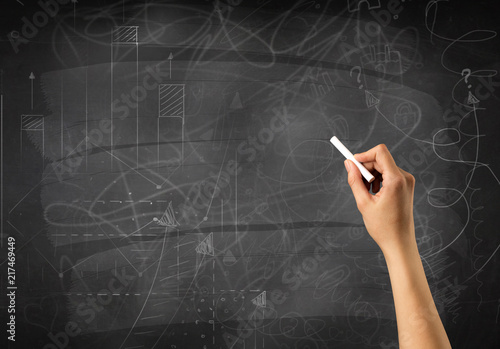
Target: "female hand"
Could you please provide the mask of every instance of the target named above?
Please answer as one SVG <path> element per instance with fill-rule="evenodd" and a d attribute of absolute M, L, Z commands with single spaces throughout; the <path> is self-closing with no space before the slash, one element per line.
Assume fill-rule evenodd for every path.
<path fill-rule="evenodd" d="M 379 145 L 363 153 L 355 155 L 356 160 L 362 163 L 377 178 L 371 185 L 373 195 L 369 193 L 370 184 L 364 182 L 357 167 L 349 159 L 345 162 L 348 173 L 348 181 L 354 195 L 358 208 L 361 213 L 368 232 L 380 247 L 385 257 L 391 282 L 395 305 L 400 348 L 452 348 L 449 341 L 433 300 L 416 244 L 413 214 L 413 200 L 415 181 L 414 177 L 410 174 L 397 167 L 386 146 Z"/>
<path fill-rule="evenodd" d="M 396 165 L 387 147 L 381 144 L 363 153 L 354 155 L 357 160 L 362 163 L 377 178 L 371 183 L 372 195 L 369 191 L 370 184 L 364 181 L 357 167 L 349 160 L 344 161 L 348 174 L 348 182 L 354 195 L 358 209 L 362 215 L 366 228 L 371 236 L 379 246 L 384 254 L 394 248 L 399 248 L 407 246 L 416 246 L 413 213 L 413 200 L 415 181 L 413 176 Z"/>

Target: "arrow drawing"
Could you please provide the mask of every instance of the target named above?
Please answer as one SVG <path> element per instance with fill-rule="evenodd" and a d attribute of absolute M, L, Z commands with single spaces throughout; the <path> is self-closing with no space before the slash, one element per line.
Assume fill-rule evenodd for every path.
<path fill-rule="evenodd" d="M 168 57 L 169 63 L 169 77 L 171 80 L 171 64 L 173 57 L 172 53 L 170 53 Z"/>
<path fill-rule="evenodd" d="M 30 75 L 29 74 L 29 78 L 31 81 L 31 110 L 33 110 L 33 82 L 35 78 L 34 74 L 32 71 Z"/>

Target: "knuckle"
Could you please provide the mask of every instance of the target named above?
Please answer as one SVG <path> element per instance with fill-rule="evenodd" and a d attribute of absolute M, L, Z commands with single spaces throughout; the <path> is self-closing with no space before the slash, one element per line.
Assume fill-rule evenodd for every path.
<path fill-rule="evenodd" d="M 388 152 L 388 150 L 387 146 L 383 143 L 376 146 L 376 147 L 378 151 L 384 152 Z"/>
<path fill-rule="evenodd" d="M 407 174 L 407 180 L 410 184 L 414 185 L 416 181 L 415 177 L 412 174 L 408 173 Z"/>
<path fill-rule="evenodd" d="M 409 187 L 413 189 L 415 186 L 416 180 L 414 176 L 412 174 L 408 173 L 407 176 L 407 182 L 409 186 Z"/>
<path fill-rule="evenodd" d="M 403 175 L 399 175 L 401 176 L 396 176 L 393 180 L 393 185 L 394 189 L 398 190 L 403 189 L 406 183 L 406 181 Z"/>

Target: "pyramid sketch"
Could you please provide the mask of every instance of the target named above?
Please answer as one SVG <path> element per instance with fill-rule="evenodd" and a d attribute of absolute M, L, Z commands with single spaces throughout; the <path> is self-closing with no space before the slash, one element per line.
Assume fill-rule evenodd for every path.
<path fill-rule="evenodd" d="M 469 91 L 467 102 L 469 104 L 475 104 L 481 102 Z"/>
<path fill-rule="evenodd" d="M 239 93 L 240 92 L 236 92 L 236 93 L 231 103 L 229 108 L 233 110 L 240 109 L 244 108 L 243 107 Z"/>
<path fill-rule="evenodd" d="M 266 307 L 266 291 L 263 291 L 256 297 L 251 300 L 252 303 L 258 307 Z"/>
<path fill-rule="evenodd" d="M 233 253 L 228 249 L 223 258 L 223 263 L 226 265 L 231 265 L 235 263 L 236 263 L 237 260 Z"/>
<path fill-rule="evenodd" d="M 372 93 L 366 90 L 365 91 L 365 96 L 367 107 L 369 108 L 375 105 L 379 104 L 380 100 L 375 97 Z"/>
<path fill-rule="evenodd" d="M 197 253 L 201 254 L 206 255 L 214 256 L 213 235 L 213 233 L 210 233 L 195 249 Z"/>
<path fill-rule="evenodd" d="M 174 228 L 179 226 L 180 225 L 176 219 L 175 217 L 175 213 L 172 206 L 172 202 L 169 202 L 168 206 L 163 214 L 159 219 L 155 217 L 152 219 L 158 224 L 156 225 L 162 226 L 168 228 L 168 227 L 172 227 Z"/>

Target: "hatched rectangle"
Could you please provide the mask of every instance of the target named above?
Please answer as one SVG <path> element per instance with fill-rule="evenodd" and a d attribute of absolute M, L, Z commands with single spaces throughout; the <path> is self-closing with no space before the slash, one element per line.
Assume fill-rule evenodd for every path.
<path fill-rule="evenodd" d="M 113 43 L 137 43 L 137 33 L 138 27 L 136 26 L 118 26 L 114 28 L 113 35 Z"/>
<path fill-rule="evenodd" d="M 43 115 L 27 115 L 23 114 L 22 116 L 21 114 L 21 130 L 30 131 L 43 131 L 44 129 L 44 119 Z"/>
<path fill-rule="evenodd" d="M 177 117 L 184 118 L 184 84 L 159 84 L 159 117 Z"/>

